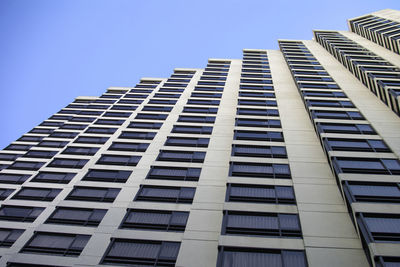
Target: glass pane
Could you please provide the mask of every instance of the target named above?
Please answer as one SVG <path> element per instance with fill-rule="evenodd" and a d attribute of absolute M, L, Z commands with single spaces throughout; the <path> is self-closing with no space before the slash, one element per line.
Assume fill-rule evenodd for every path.
<path fill-rule="evenodd" d="M 268 229 L 279 229 L 278 223 L 278 219 L 277 217 L 267 216 L 245 215 L 229 214 L 228 217 L 227 223 L 227 227 L 242 228 L 247 228 Z"/>
<path fill-rule="evenodd" d="M 133 211 L 131 212 L 130 212 L 126 220 L 126 222 L 133 223 L 154 224 L 162 224 L 167 225 L 169 222 L 171 215 L 172 214 L 163 213 L 139 211 Z"/>
<path fill-rule="evenodd" d="M 282 267 L 282 262 L 281 255 L 278 253 L 260 253 L 256 252 L 228 251 L 223 252 L 223 262 L 222 267 L 244 267 L 242 266 L 251 267 L 267 266 Z"/>

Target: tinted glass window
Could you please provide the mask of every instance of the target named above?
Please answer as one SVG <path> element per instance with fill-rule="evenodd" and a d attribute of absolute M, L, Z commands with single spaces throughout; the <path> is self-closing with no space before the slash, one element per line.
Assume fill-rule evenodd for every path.
<path fill-rule="evenodd" d="M 169 231 L 184 231 L 186 224 L 188 218 L 189 212 L 172 211 L 156 210 L 146 210 L 130 209 L 125 216 L 121 225 L 120 224 L 120 228 L 143 229 L 147 229 Z"/>
<path fill-rule="evenodd" d="M 141 240 L 116 239 L 112 239 L 110 244 L 106 251 L 105 255 L 101 262 L 104 264 L 119 264 L 137 266 L 143 265 L 143 264 L 151 266 L 174 266 L 176 261 L 180 246 L 180 243 L 176 242 Z"/>
<path fill-rule="evenodd" d="M 71 256 L 75 257 L 79 256 L 82 251 L 89 240 L 91 236 L 87 235 L 63 234 L 36 232 L 34 235 L 23 248 L 20 252 L 27 253 L 50 254 L 66 256 Z"/>

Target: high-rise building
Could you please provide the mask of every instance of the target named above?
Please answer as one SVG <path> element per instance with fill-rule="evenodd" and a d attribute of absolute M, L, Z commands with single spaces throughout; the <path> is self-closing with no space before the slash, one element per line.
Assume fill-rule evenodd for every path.
<path fill-rule="evenodd" d="M 107 265 L 204 267 L 303 266 L 400 266 L 400 122 L 399 113 L 400 77 L 400 11 L 385 10 L 349 20 L 350 31 L 314 31 L 315 40 L 279 40 L 280 50 L 244 49 L 242 59 L 210 59 L 205 69 L 176 69 L 169 78 L 143 78 L 135 87 L 110 87 L 101 97 L 80 97 L 11 144 L 1 151 L 0 194 L 0 266 L 88 266 Z"/>

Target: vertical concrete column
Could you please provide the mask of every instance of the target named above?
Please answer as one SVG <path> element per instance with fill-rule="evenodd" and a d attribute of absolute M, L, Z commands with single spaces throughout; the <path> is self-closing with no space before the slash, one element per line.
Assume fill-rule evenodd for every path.
<path fill-rule="evenodd" d="M 270 50 L 268 54 L 280 116 L 292 177 L 303 235 L 304 244 L 309 266 L 368 266 L 361 244 L 341 196 L 334 177 L 304 105 L 283 56 L 280 51 Z"/>
<path fill-rule="evenodd" d="M 218 111 L 206 156 L 202 169 L 201 175 L 198 183 L 195 196 L 186 228 L 183 238 L 179 255 L 177 261 L 176 266 L 183 267 L 193 267 L 216 266 L 218 250 L 218 242 L 221 230 L 226 188 L 226 183 L 228 175 L 235 116 L 236 112 L 237 99 L 241 68 L 241 60 L 232 60 Z"/>

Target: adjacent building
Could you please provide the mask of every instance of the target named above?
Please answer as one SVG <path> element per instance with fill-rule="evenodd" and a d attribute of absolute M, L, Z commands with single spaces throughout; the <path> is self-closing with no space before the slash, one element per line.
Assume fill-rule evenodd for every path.
<path fill-rule="evenodd" d="M 220 267 L 237 266 L 400 266 L 400 129 L 399 106 L 400 84 L 400 11 L 385 10 L 349 20 L 350 32 L 318 30 L 314 31 L 315 40 L 279 40 L 280 50 L 243 49 L 243 59 L 210 59 L 205 69 L 175 69 L 169 78 L 143 78 L 134 87 L 111 87 L 100 97 L 78 97 L 70 104 L 0 151 L 0 266 L 216 266 Z"/>

